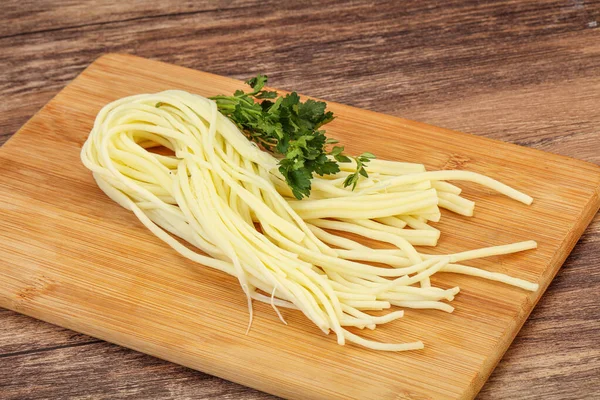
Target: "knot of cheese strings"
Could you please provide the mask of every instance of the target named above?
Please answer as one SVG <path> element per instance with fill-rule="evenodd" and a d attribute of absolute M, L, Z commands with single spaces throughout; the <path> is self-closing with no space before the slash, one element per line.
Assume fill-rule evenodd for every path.
<path fill-rule="evenodd" d="M 298 309 L 325 333 L 334 332 L 340 345 L 350 341 L 373 349 L 395 351 L 423 348 L 423 342 L 392 344 L 367 340 L 351 332 L 348 328 L 371 329 L 404 316 L 401 309 L 377 316 L 365 312 L 393 307 L 437 309 L 450 312 L 454 309 L 448 304 L 458 292 L 459 288 L 443 289 L 431 286 L 430 277 L 440 271 L 473 275 L 536 291 L 537 285 L 527 281 L 455 263 L 460 261 L 535 248 L 536 244 L 530 241 L 447 255 L 421 254 L 414 245 L 435 246 L 441 232 L 427 223 L 440 220 L 440 207 L 465 215 L 472 215 L 474 203 L 460 196 L 460 189 L 444 180 L 465 180 L 480 183 L 527 204 L 531 203 L 531 198 L 490 178 L 466 171 L 446 171 L 428 172 L 419 164 L 372 160 L 368 168 L 369 178 L 361 180 L 354 191 L 343 187 L 343 181 L 355 168 L 350 162 L 336 175 L 314 178 L 311 198 L 301 201 L 295 200 L 277 169 L 278 160 L 249 141 L 230 120 L 219 113 L 214 101 L 182 91 L 166 91 L 161 93 L 133 96 L 116 101 L 101 109 L 81 153 L 82 161 L 92 172 L 99 187 L 113 200 L 136 215 L 149 230 L 187 259 L 236 276 L 247 298 L 252 321 L 252 299 L 271 304 L 284 323 L 278 307 Z M 347 235 L 360 236 L 386 244 L 388 249 L 372 248 Z M 177 237 L 193 246 L 184 246 Z"/>

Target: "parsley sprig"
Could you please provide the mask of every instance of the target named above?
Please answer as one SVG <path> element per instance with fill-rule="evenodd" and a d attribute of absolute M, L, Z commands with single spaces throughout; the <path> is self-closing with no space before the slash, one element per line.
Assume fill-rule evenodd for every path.
<path fill-rule="evenodd" d="M 218 110 L 236 124 L 246 136 L 279 158 L 279 170 L 297 200 L 310 195 L 312 177 L 316 174 L 321 176 L 335 174 L 340 171 L 339 163 L 349 163 L 352 159 L 343 153 L 344 146 L 334 146 L 330 151 L 326 150 L 329 145 L 336 144 L 338 140 L 326 138 L 325 131 L 319 128 L 335 119 L 333 113 L 326 110 L 326 103 L 309 99 L 303 102 L 295 91 L 279 98 L 277 92 L 263 89 L 269 79 L 264 75 L 259 75 L 245 82 L 253 89 L 247 92 L 236 90 L 232 96 L 221 95 L 210 98 L 217 103 Z M 364 153 L 354 159 L 357 166 L 355 172 L 347 176 L 344 182 L 344 187 L 352 186 L 355 190 L 360 176 L 369 177 L 364 167 L 375 156 L 370 153 Z"/>
<path fill-rule="evenodd" d="M 355 158 L 356 164 L 357 164 L 356 171 L 352 174 L 348 175 L 344 181 L 343 185 L 346 187 L 351 185 L 353 190 L 355 189 L 359 179 L 359 175 L 368 178 L 368 174 L 364 167 L 370 160 L 376 157 L 371 153 L 366 152 Z"/>

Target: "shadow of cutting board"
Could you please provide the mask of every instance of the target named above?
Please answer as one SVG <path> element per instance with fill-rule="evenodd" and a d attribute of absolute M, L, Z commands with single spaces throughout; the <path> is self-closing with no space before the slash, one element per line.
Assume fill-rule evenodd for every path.
<path fill-rule="evenodd" d="M 361 334 L 371 339 L 394 342 L 424 340 L 425 350 L 401 353 L 376 352 L 352 345 L 338 346 L 332 335 L 326 337 L 297 311 L 281 310 L 289 325 L 283 325 L 268 305 L 256 304 L 253 328 L 245 335 L 248 318 L 246 300 L 235 279 L 184 259 L 144 228 L 133 215 L 109 200 L 96 186 L 90 174 L 79 161 L 79 151 L 90 130 L 96 114 L 106 103 L 127 95 L 177 88 L 207 96 L 230 93 L 243 86 L 239 81 L 131 56 L 109 54 L 96 61 L 51 101 L 0 149 L 0 306 L 274 394 L 293 399 L 472 399 L 482 386 L 599 207 L 600 168 L 589 163 L 341 105 L 329 103 L 338 118 L 328 126 L 328 134 L 341 140 L 351 154 L 370 150 L 380 158 L 424 163 L 430 169 L 463 169 L 483 173 L 530 194 L 535 199 L 532 206 L 526 206 L 476 186 L 462 183 L 464 196 L 478 202 L 473 219 L 445 213 L 439 225 L 442 232 L 439 248 L 422 251 L 441 252 L 464 250 L 531 239 L 538 241 L 539 249 L 518 254 L 473 261 L 472 265 L 541 283 L 536 294 L 476 278 L 446 274 L 437 275 L 432 283 L 443 287 L 460 286 L 453 315 L 433 310 L 407 310 L 403 319 Z"/>

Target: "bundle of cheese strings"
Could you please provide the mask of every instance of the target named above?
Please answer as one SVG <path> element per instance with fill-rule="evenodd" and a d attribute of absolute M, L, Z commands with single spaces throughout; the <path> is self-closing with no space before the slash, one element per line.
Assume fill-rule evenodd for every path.
<path fill-rule="evenodd" d="M 132 96 L 110 103 L 100 111 L 81 153 L 82 162 L 91 170 L 98 185 L 111 199 L 134 213 L 149 230 L 187 259 L 236 276 L 247 298 L 252 321 L 252 299 L 270 304 L 285 324 L 278 307 L 298 309 L 325 333 L 334 332 L 340 345 L 348 341 L 376 350 L 399 351 L 423 348 L 423 342 L 391 344 L 364 339 L 346 328 L 371 329 L 402 317 L 404 312 L 398 309 L 382 315 L 372 316 L 368 311 L 388 309 L 392 307 L 453 311 L 449 303 L 459 291 L 458 287 L 446 289 L 431 286 L 430 277 L 440 271 L 472 275 L 535 291 L 539 285 L 516 278 L 460 264 L 466 260 L 521 251 L 537 247 L 534 240 L 446 255 L 428 255 L 417 251 L 414 246 L 435 246 L 441 232 L 427 223 L 440 220 L 440 207 L 468 217 L 473 214 L 474 203 L 460 196 L 461 190 L 446 180 L 461 180 L 479 183 L 525 204 L 533 202 L 530 197 L 488 177 L 471 172 L 450 170 L 429 172 L 420 164 L 373 160 L 368 165 L 368 178 L 361 179 L 354 191 L 341 185 L 355 166 L 343 163 L 338 174 L 313 178 L 310 198 L 296 200 L 277 169 L 278 160 L 248 140 L 233 123 L 219 112 L 214 101 L 194 94 L 173 90 L 159 93 Z M 371 248 L 357 240 L 348 239 L 348 233 L 385 243 L 389 248 Z M 173 152 L 169 155 L 151 150 L 161 146 Z M 185 246 L 180 239 L 192 245 Z"/>

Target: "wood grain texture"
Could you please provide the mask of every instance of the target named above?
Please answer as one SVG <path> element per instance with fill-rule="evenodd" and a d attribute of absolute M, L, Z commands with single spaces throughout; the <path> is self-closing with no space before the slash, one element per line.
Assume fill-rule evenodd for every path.
<path fill-rule="evenodd" d="M 107 51 L 128 52 L 242 79 L 258 71 L 270 74 L 277 86 L 344 103 L 513 142 L 599 163 L 598 132 L 600 113 L 598 108 L 600 33 L 598 26 L 600 7 L 598 1 L 480 2 L 474 1 L 377 3 L 356 2 L 325 4 L 321 2 L 284 6 L 269 2 L 235 2 L 228 12 L 226 5 L 158 1 L 96 2 L 97 7 L 80 7 L 77 2 L 9 1 L 3 3 L 0 62 L 0 143 L 17 130 L 34 113 L 96 57 Z M 600 280 L 600 224 L 598 216 L 480 394 L 481 399 L 532 398 L 591 398 L 600 391 L 591 378 L 600 374 L 598 309 Z M 112 346 L 94 345 L 106 352 L 106 358 L 94 357 L 94 372 L 84 376 L 88 395 L 114 397 L 121 393 L 117 382 L 163 399 L 207 394 L 202 388 L 220 380 L 205 380 L 204 376 L 163 362 L 149 374 L 134 375 L 108 355 Z M 11 353 L 17 348 L 36 351 L 70 343 L 67 332 L 8 311 L 0 311 L 0 353 Z M 0 386 L 14 388 L 34 381 L 37 373 L 48 370 L 43 363 L 31 363 L 17 375 L 13 367 L 27 363 L 27 353 L 0 364 Z M 59 366 L 53 376 L 55 392 L 30 392 L 30 398 L 73 397 L 83 394 Z M 179 389 L 170 394 L 161 388 L 174 369 L 188 375 L 172 384 Z M 82 355 L 69 360 L 81 367 L 93 361 Z M 140 356 L 141 361 L 155 366 L 153 357 Z M 67 350 L 60 348 L 47 351 L 58 354 Z M 213 398 L 230 398 L 225 392 Z M 247 399 L 256 395 L 248 388 Z M 79 335 L 71 343 L 81 344 Z"/>
<path fill-rule="evenodd" d="M 538 241 L 537 251 L 473 261 L 474 266 L 499 271 L 540 283 L 541 290 L 534 294 L 500 284 L 448 274 L 433 278 L 434 285 L 462 287 L 452 315 L 434 311 L 413 311 L 399 324 L 390 324 L 363 335 L 382 342 L 423 339 L 426 350 L 404 353 L 372 352 L 356 346 L 340 346 L 320 332 L 298 312 L 284 311 L 289 327 L 280 323 L 268 305 L 257 305 L 252 330 L 246 336 L 247 312 L 245 299 L 234 278 L 190 264 L 145 229 L 132 214 L 112 203 L 96 186 L 89 173 L 79 161 L 79 151 L 102 105 L 128 95 L 178 88 L 207 96 L 235 91 L 242 82 L 136 57 L 111 54 L 98 59 L 39 112 L 0 151 L 0 206 L 1 214 L 0 253 L 6 263 L 0 267 L 0 306 L 271 393 L 293 399 L 364 398 L 395 399 L 399 398 L 470 399 L 477 393 L 600 206 L 600 168 L 593 164 L 329 102 L 329 107 L 338 117 L 328 128 L 328 133 L 346 143 L 351 155 L 367 145 L 382 158 L 424 163 L 430 169 L 466 169 L 523 185 L 536 201 L 528 207 L 468 184 L 462 184 L 479 207 L 474 221 L 446 214 L 438 226 L 444 234 L 435 250 L 447 253 L 531 239 Z"/>

